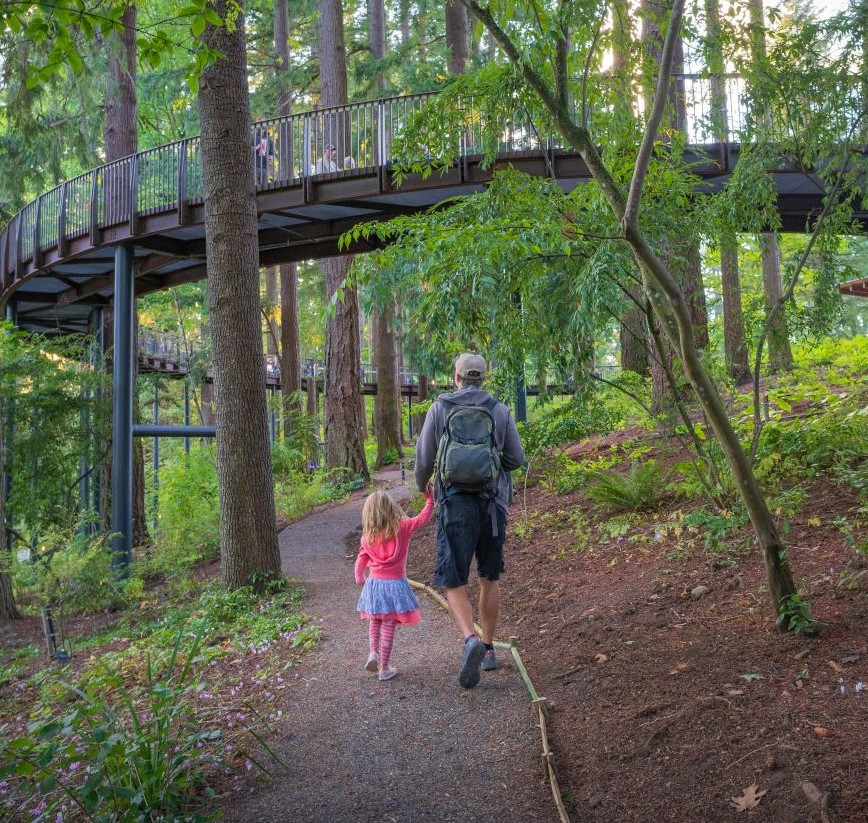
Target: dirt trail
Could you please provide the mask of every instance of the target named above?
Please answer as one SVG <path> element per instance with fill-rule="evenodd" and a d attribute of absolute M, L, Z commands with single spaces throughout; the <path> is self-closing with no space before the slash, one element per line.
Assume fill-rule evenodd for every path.
<path fill-rule="evenodd" d="M 288 771 L 277 771 L 270 782 L 223 808 L 226 821 L 317 823 L 380 821 L 557 821 L 557 815 L 542 773 L 539 735 L 533 723 L 527 694 L 515 668 L 503 659 L 499 671 L 484 674 L 479 687 L 467 693 L 456 684 L 460 643 L 447 615 L 425 596 L 420 597 L 423 619 L 421 626 L 398 628 L 392 663 L 402 671 L 397 678 L 384 684 L 362 669 L 367 653 L 367 626 L 354 611 L 359 592 L 352 577 L 352 546 L 357 540 L 362 499 L 315 514 L 286 528 L 279 539 L 284 568 L 290 576 L 305 583 L 309 592 L 304 611 L 323 627 L 324 640 L 297 673 L 291 715 L 275 747 L 288 764 Z M 378 481 L 400 483 L 400 473 L 378 474 Z M 394 495 L 406 499 L 407 488 L 397 487 Z"/>

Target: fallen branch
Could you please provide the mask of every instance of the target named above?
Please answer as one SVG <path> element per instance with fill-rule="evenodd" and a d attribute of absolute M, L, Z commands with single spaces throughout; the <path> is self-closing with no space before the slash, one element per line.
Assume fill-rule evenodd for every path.
<path fill-rule="evenodd" d="M 556 806 L 562 823 L 571 823 L 570 818 L 563 801 L 554 767 L 554 754 L 549 745 L 545 715 L 546 698 L 540 698 L 532 681 L 522 661 L 516 645 L 517 638 L 512 636 L 509 643 L 494 641 L 493 645 L 498 648 L 510 650 L 518 671 L 527 689 L 536 712 L 541 735 L 543 751 L 542 756 Z M 413 580 L 409 580 L 410 587 L 424 592 L 430 596 L 446 611 L 450 611 L 448 603 L 445 598 L 428 585 Z M 477 634 L 482 634 L 481 628 L 474 624 Z"/>

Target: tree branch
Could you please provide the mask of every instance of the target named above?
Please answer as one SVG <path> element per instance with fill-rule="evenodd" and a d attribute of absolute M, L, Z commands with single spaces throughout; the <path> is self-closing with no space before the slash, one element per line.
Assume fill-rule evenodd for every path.
<path fill-rule="evenodd" d="M 685 0 L 674 0 L 659 66 L 659 73 L 651 113 L 648 120 L 639 153 L 637 157 L 629 190 L 623 218 L 624 225 L 636 228 L 638 224 L 639 207 L 645 180 L 664 111 L 668 102 L 666 91 L 669 84 L 674 56 L 680 33 Z"/>

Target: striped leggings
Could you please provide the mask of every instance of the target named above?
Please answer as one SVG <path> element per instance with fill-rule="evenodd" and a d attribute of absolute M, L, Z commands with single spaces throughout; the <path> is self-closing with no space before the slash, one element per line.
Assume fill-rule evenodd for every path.
<path fill-rule="evenodd" d="M 395 630 L 397 622 L 394 618 L 369 618 L 369 636 L 370 652 L 377 655 L 380 667 L 384 669 L 388 667 L 393 647 Z"/>

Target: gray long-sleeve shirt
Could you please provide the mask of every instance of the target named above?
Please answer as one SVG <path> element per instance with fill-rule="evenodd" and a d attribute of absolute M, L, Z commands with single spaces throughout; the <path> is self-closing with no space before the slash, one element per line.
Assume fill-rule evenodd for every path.
<path fill-rule="evenodd" d="M 501 472 L 497 483 L 496 504 L 505 512 L 511 503 L 511 482 L 508 473 L 520 467 L 525 460 L 525 452 L 520 442 L 516 426 L 509 409 L 499 402 L 492 412 L 495 429 L 495 443 L 501 454 Z M 445 427 L 447 412 L 446 405 L 437 399 L 428 411 L 423 428 L 416 445 L 416 456 L 415 479 L 419 490 L 423 492 L 432 475 L 438 446 Z M 490 396 L 484 389 L 470 386 L 440 397 L 460 405 L 483 405 Z"/>

